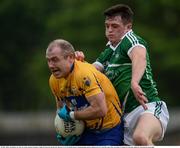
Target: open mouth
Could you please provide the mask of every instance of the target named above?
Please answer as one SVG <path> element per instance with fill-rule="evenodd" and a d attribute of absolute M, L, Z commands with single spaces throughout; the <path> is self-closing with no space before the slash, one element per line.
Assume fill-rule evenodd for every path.
<path fill-rule="evenodd" d="M 60 70 L 56 69 L 55 70 L 51 70 L 52 73 L 58 72 Z"/>
<path fill-rule="evenodd" d="M 59 74 L 60 72 L 60 70 L 58 69 L 52 69 L 51 72 L 55 75 Z"/>

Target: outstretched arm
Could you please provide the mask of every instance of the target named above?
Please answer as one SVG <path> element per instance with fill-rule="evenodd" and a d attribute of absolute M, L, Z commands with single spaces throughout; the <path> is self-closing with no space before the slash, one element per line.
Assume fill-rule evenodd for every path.
<path fill-rule="evenodd" d="M 136 46 L 136 48 L 135 46 L 131 52 L 130 52 L 129 56 L 132 62 L 132 75 L 131 84 L 131 88 L 134 94 L 134 95 L 139 103 L 143 106 L 144 109 L 147 109 L 147 107 L 145 103 L 149 102 L 148 101 L 146 97 L 146 95 L 143 91 L 140 85 L 139 84 L 140 81 L 143 75 L 146 68 L 146 49 L 140 46 Z"/>

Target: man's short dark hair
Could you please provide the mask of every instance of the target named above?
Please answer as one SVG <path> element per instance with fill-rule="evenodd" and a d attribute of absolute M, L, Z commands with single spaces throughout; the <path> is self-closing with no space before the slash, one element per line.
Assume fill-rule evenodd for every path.
<path fill-rule="evenodd" d="M 131 22 L 132 24 L 133 20 L 133 14 L 134 14 L 130 7 L 128 5 L 122 4 L 118 4 L 116 5 L 115 5 L 109 8 L 104 11 L 104 16 L 105 14 L 106 18 L 117 16 L 121 16 L 122 19 L 125 24 Z"/>

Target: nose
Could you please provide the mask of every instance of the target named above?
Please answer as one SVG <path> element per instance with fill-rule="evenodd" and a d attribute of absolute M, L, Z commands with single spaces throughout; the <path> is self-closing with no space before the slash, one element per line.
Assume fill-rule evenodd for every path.
<path fill-rule="evenodd" d="M 112 32 L 112 27 L 110 25 L 107 30 L 109 31 L 107 32 Z"/>
<path fill-rule="evenodd" d="M 52 61 L 48 61 L 48 65 L 50 69 L 54 67 L 54 65 Z"/>

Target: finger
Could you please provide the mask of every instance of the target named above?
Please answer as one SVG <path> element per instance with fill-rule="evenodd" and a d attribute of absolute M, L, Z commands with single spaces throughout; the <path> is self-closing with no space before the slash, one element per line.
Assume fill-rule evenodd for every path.
<path fill-rule="evenodd" d="M 147 110 L 148 108 L 146 104 L 148 101 L 144 99 L 146 99 L 147 98 L 143 97 L 142 102 L 143 103 L 141 103 L 144 109 Z"/>
<path fill-rule="evenodd" d="M 65 140 L 66 145 L 73 145 L 74 144 L 76 139 L 75 140 L 75 136 L 68 136 L 70 137 L 66 137 L 66 142 Z"/>
<path fill-rule="evenodd" d="M 82 52 L 80 51 L 75 51 L 75 56 L 80 57 L 78 56 L 82 56 Z"/>
<path fill-rule="evenodd" d="M 148 98 L 147 100 L 146 95 L 142 90 L 139 90 L 138 93 L 138 97 L 141 98 L 146 104 L 148 102 Z"/>
<path fill-rule="evenodd" d="M 73 144 L 77 142 L 80 138 L 79 136 L 74 135 L 71 139 L 70 143 Z"/>
<path fill-rule="evenodd" d="M 142 91 L 141 90 L 140 94 L 145 96 L 146 94 Z"/>
<path fill-rule="evenodd" d="M 84 59 L 85 57 L 83 52 L 81 51 L 76 51 L 75 53 L 75 57 L 77 60 L 84 61 Z"/>
<path fill-rule="evenodd" d="M 146 104 L 143 104 L 144 111 L 145 110 L 149 109 L 148 108 Z"/>
<path fill-rule="evenodd" d="M 141 88 L 138 90 L 138 92 L 140 95 L 144 95 L 145 97 L 146 93 L 144 92 L 143 92 Z"/>
<path fill-rule="evenodd" d="M 142 101 L 146 103 L 148 102 L 147 98 L 143 95 L 142 94 L 138 94 L 137 96 L 137 100 Z"/>
<path fill-rule="evenodd" d="M 148 99 L 143 95 L 141 97 L 144 102 L 147 103 L 148 103 Z"/>
<path fill-rule="evenodd" d="M 145 110 L 148 109 L 146 105 L 146 104 L 148 101 L 148 99 L 143 95 L 138 94 L 138 98 L 137 99 L 141 105 L 142 105 Z"/>
<path fill-rule="evenodd" d="M 79 55 L 79 51 L 76 51 L 75 53 L 75 57 L 78 61 L 80 57 Z"/>
<path fill-rule="evenodd" d="M 83 61 L 84 61 L 84 57 L 85 59 L 84 53 L 80 51 L 79 54 L 80 60 Z"/>
<path fill-rule="evenodd" d="M 146 104 L 142 101 L 140 101 L 140 103 L 144 109 L 145 110 L 149 109 L 148 108 Z"/>

